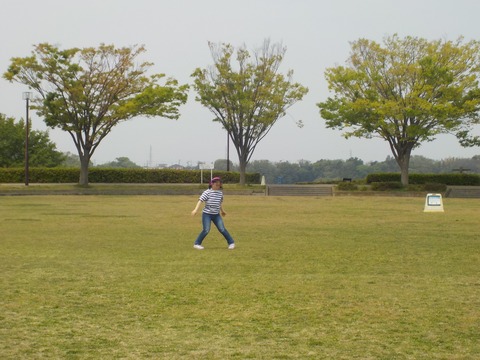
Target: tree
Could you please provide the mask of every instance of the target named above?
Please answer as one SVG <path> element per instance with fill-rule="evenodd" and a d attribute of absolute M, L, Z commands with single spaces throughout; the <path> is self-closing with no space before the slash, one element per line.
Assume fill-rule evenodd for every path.
<path fill-rule="evenodd" d="M 167 79 L 163 85 L 158 84 L 165 74 L 157 74 L 147 77 L 146 72 L 154 64 L 147 62 L 138 62 L 137 58 L 146 51 L 143 46 L 116 48 L 112 45 L 101 44 L 98 48 L 76 48 L 61 50 L 55 46 L 44 43 L 35 46 L 31 56 L 22 58 L 13 58 L 4 78 L 24 84 L 37 92 L 41 96 L 33 101 L 39 116 L 44 117 L 45 123 L 52 128 L 59 128 L 69 133 L 78 151 L 81 167 L 79 185 L 88 185 L 88 171 L 91 157 L 101 142 L 112 130 L 114 126 L 123 121 L 139 116 L 160 116 L 176 120 L 179 116 L 178 107 L 186 102 L 188 85 L 179 86 L 175 79 Z"/>
<path fill-rule="evenodd" d="M 471 147 L 480 146 L 480 136 L 476 136 L 471 134 L 471 128 L 476 124 L 480 123 L 479 121 L 473 121 L 469 123 L 469 128 L 468 130 L 464 130 L 458 131 L 456 135 L 460 143 L 463 147 Z"/>
<path fill-rule="evenodd" d="M 248 163 L 247 172 L 258 173 L 265 177 L 267 183 L 273 183 L 277 177 L 277 169 L 276 165 L 268 160 L 255 160 Z"/>
<path fill-rule="evenodd" d="M 62 164 L 62 166 L 66 167 L 79 168 L 80 168 L 80 163 L 78 155 L 75 154 L 70 152 L 67 152 L 63 154 L 65 158 Z"/>
<path fill-rule="evenodd" d="M 297 83 L 292 82 L 293 70 L 288 71 L 286 75 L 279 73 L 279 67 L 287 49 L 279 44 L 270 45 L 270 41 L 266 40 L 261 48 L 250 53 L 245 47 L 241 47 L 236 50 L 236 60 L 239 64 L 235 70 L 232 61 L 235 50 L 230 44 L 221 44 L 217 45 L 209 43 L 214 65 L 206 69 L 197 68 L 192 75 L 194 79 L 194 87 L 198 94 L 196 99 L 213 113 L 215 117 L 213 121 L 220 122 L 226 130 L 234 145 L 239 159 L 240 183 L 245 185 L 245 175 L 246 167 L 257 145 L 268 133 L 277 120 L 285 115 L 287 109 L 302 98 L 309 90 Z"/>
<path fill-rule="evenodd" d="M 114 161 L 99 165 L 99 167 L 116 168 L 140 168 L 142 167 L 136 164 L 127 157 L 119 157 Z"/>
<path fill-rule="evenodd" d="M 480 101 L 480 95 L 477 76 L 480 69 L 480 43 L 476 41 L 464 43 L 461 37 L 456 42 L 440 40 L 430 42 L 424 39 L 412 37 L 400 38 L 396 35 L 384 39 L 384 47 L 373 41 L 361 39 L 352 43 L 348 66 L 340 66 L 327 69 L 325 75 L 330 88 L 336 95 L 318 104 L 321 114 L 329 128 L 350 129 L 343 135 L 348 138 L 352 136 L 369 138 L 377 136 L 387 141 L 401 172 L 401 178 L 404 185 L 408 184 L 408 172 L 411 152 L 425 141 L 432 141 L 437 134 L 459 132 L 477 119 Z"/>
<path fill-rule="evenodd" d="M 0 114 L 0 167 L 22 167 L 25 163 L 25 123 L 22 119 L 18 122 L 13 118 Z M 53 167 L 58 166 L 63 163 L 65 156 L 60 152 L 56 150 L 56 145 L 50 141 L 48 132 L 32 130 L 29 134 L 29 165 L 36 167 Z"/>
<path fill-rule="evenodd" d="M 223 159 L 217 159 L 214 163 L 214 169 L 223 171 L 232 170 L 234 169 L 234 165 L 232 161 L 231 160 Z"/>

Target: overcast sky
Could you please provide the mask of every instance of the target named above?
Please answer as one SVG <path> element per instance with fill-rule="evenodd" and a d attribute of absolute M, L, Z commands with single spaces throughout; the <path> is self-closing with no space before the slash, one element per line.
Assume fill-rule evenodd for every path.
<path fill-rule="evenodd" d="M 294 80 L 309 88 L 309 93 L 303 100 L 289 109 L 287 116 L 279 120 L 257 147 L 252 160 L 286 161 L 359 158 L 365 161 L 382 161 L 391 153 L 387 143 L 378 139 L 344 139 L 340 132 L 327 129 L 316 104 L 330 96 L 324 76 L 325 68 L 344 64 L 350 52 L 350 42 L 363 37 L 380 42 L 385 37 L 396 33 L 402 37 L 409 35 L 432 40 L 442 38 L 452 41 L 463 35 L 466 41 L 480 38 L 480 1 L 476 0 L 265 0 L 76 0 L 32 0 L 12 1 L 0 0 L 3 17 L 0 23 L 0 73 L 5 72 L 12 57 L 29 56 L 35 43 L 48 42 L 64 48 L 98 46 L 101 42 L 119 47 L 141 44 L 146 46 L 145 59 L 153 62 L 152 73 L 163 73 L 184 83 L 192 83 L 191 74 L 195 68 L 212 64 L 208 41 L 229 43 L 237 47 L 244 44 L 250 49 L 258 48 L 267 37 L 273 42 L 280 42 L 288 48 L 280 71 L 294 70 Z M 138 118 L 118 125 L 99 147 L 92 159 L 96 165 L 126 156 L 139 165 L 166 163 L 195 164 L 199 161 L 210 162 L 226 157 L 227 141 L 220 124 L 211 121 L 213 116 L 195 100 L 195 94 L 192 89 L 187 104 L 180 108 L 181 116 L 178 121 L 161 118 Z M 445 135 L 416 149 L 413 154 L 439 160 L 451 157 L 470 157 L 480 154 L 480 148 L 463 149 L 452 135 Z M 0 113 L 19 119 L 25 117 L 25 103 L 21 92 L 29 90 L 24 85 L 8 83 L 3 77 L 0 81 Z M 77 153 L 68 134 L 59 130 L 48 130 L 59 151 Z M 31 113 L 33 129 L 47 130 L 41 118 Z M 238 159 L 231 145 L 229 158 L 237 163 Z M 304 128 L 297 128 L 296 120 L 303 120 Z"/>

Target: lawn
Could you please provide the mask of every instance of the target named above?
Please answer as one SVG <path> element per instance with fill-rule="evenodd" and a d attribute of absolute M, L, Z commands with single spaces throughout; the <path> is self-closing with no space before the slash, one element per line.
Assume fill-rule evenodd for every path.
<path fill-rule="evenodd" d="M 226 242 L 214 227 L 204 242 L 205 250 L 193 250 L 192 245 L 200 229 L 200 216 L 189 215 L 197 200 L 196 196 L 6 196 L 0 198 L 0 307 L 0 355 L 2 359 L 317 359 L 478 359 L 480 354 L 480 202 L 473 199 L 444 199 L 445 213 L 423 213 L 424 198 L 364 197 L 287 197 L 233 196 L 225 195 L 226 226 L 238 244 L 235 250 L 227 250 Z"/>

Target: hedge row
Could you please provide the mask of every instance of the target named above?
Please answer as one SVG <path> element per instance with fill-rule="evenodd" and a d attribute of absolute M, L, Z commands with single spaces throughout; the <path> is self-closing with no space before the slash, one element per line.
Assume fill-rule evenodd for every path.
<path fill-rule="evenodd" d="M 474 174 L 421 174 L 415 173 L 409 175 L 409 184 L 432 184 L 434 183 L 457 186 L 480 186 L 480 175 Z M 367 184 L 386 182 L 401 182 L 401 177 L 400 173 L 376 173 L 367 175 L 366 180 Z"/>
<path fill-rule="evenodd" d="M 195 170 L 153 169 L 129 169 L 91 168 L 89 171 L 89 183 L 201 183 L 201 170 Z M 29 183 L 78 183 L 81 170 L 73 168 L 29 168 Z M 21 183 L 25 181 L 25 170 L 22 168 L 0 168 L 0 183 Z M 237 172 L 214 171 L 214 176 L 221 176 L 224 183 L 239 183 L 240 174 Z M 253 184 L 259 184 L 261 180 L 259 173 L 246 173 L 246 183 Z M 211 173 L 210 171 L 203 171 L 203 182 L 209 182 Z"/>

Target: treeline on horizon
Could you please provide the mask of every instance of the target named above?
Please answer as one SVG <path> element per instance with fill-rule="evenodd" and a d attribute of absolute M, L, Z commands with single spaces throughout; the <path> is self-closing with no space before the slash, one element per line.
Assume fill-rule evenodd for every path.
<path fill-rule="evenodd" d="M 301 160 L 295 163 L 283 161 L 279 162 L 272 162 L 268 160 L 260 160 L 252 161 L 247 167 L 247 172 L 258 173 L 265 176 L 267 183 L 279 183 L 288 184 L 306 182 L 322 182 L 336 180 L 340 180 L 347 178 L 354 180 L 364 179 L 368 174 L 375 173 L 399 173 L 398 165 L 392 156 L 387 156 L 386 161 L 377 161 L 365 163 L 362 159 L 352 158 L 345 160 L 320 160 L 313 162 Z M 433 160 L 419 155 L 411 157 L 409 169 L 410 173 L 423 173 L 427 174 L 450 173 L 480 173 L 480 155 L 476 155 L 471 158 L 449 158 L 441 160 Z M 226 160 L 222 165 L 222 170 Z M 236 170 L 235 165 L 232 170 Z"/>
<path fill-rule="evenodd" d="M 287 184 L 307 182 L 328 182 L 341 180 L 347 178 L 354 180 L 364 179 L 371 173 L 399 173 L 398 165 L 392 156 L 388 156 L 384 161 L 365 162 L 359 158 L 353 157 L 346 160 L 339 159 L 333 160 L 324 159 L 316 161 L 301 160 L 294 162 L 283 161 L 275 162 L 268 160 L 255 160 L 250 162 L 247 167 L 247 173 L 258 173 L 266 178 L 267 183 L 273 184 L 278 183 Z M 420 155 L 415 155 L 411 157 L 409 169 L 410 173 L 438 174 L 443 173 L 469 173 L 480 174 L 480 155 L 476 155 L 471 158 L 448 158 L 440 160 L 433 160 Z M 93 167 L 106 168 L 142 168 L 124 156 L 111 162 L 96 165 Z M 219 159 L 214 162 L 214 170 L 223 171 L 228 170 L 238 172 L 238 165 L 230 161 L 230 165 L 227 170 L 227 159 Z M 198 170 L 198 164 L 180 168 Z M 72 163 L 66 165 L 77 167 L 74 157 L 70 156 Z M 179 164 L 172 167 L 177 168 Z"/>

